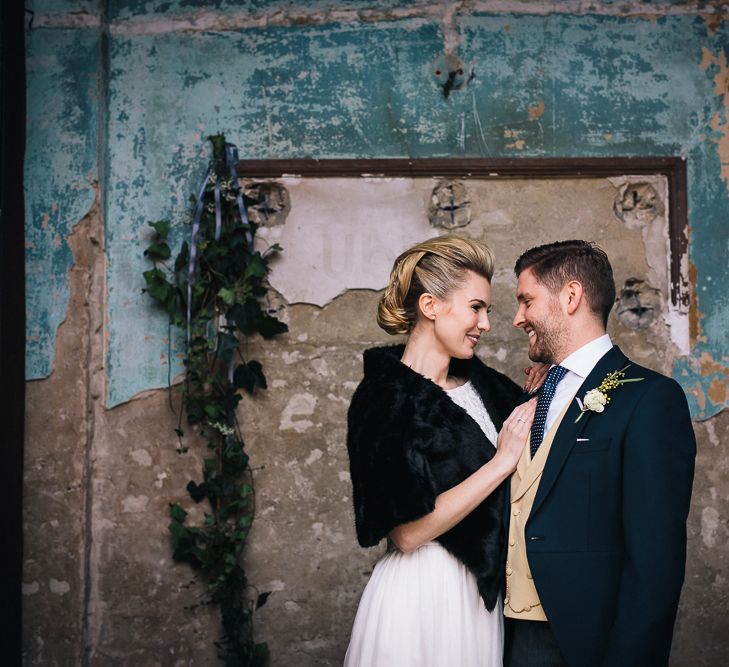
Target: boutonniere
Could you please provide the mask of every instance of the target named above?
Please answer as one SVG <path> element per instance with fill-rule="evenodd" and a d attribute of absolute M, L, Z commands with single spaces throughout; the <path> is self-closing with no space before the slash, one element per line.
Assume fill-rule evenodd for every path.
<path fill-rule="evenodd" d="M 596 388 L 592 389 L 587 392 L 582 400 L 578 397 L 575 398 L 579 406 L 581 411 L 574 423 L 577 423 L 587 411 L 602 413 L 607 405 L 611 401 L 610 392 L 622 385 L 631 382 L 635 382 L 643 380 L 645 378 L 625 378 L 625 371 L 631 366 L 629 365 L 620 370 L 612 372 L 605 376 L 600 385 Z"/>

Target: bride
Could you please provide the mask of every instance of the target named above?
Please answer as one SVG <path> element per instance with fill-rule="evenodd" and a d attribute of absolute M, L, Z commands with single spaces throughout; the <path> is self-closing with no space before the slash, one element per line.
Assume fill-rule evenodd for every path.
<path fill-rule="evenodd" d="M 388 551 L 377 563 L 361 598 L 345 660 L 345 667 L 441 667 L 447 665 L 496 667 L 502 665 L 503 625 L 500 595 L 503 573 L 502 484 L 514 470 L 526 442 L 534 415 L 535 400 L 514 407 L 523 391 L 510 379 L 480 362 L 473 352 L 482 333 L 489 331 L 493 258 L 489 247 L 479 242 L 453 235 L 426 240 L 404 252 L 396 260 L 378 310 L 377 323 L 390 334 L 408 334 L 406 345 L 368 349 L 364 354 L 364 378 L 354 394 L 348 415 L 348 446 L 358 542 L 368 548 L 388 537 Z M 532 390 L 539 380 L 533 372 L 527 388 Z"/>

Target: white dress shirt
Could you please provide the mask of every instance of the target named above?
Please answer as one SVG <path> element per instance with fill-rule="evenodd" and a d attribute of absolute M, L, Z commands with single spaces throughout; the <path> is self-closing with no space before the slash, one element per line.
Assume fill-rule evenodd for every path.
<path fill-rule="evenodd" d="M 564 359 L 559 365 L 567 369 L 567 372 L 557 386 L 555 393 L 548 410 L 545 427 L 545 434 L 550 429 L 568 401 L 572 399 L 583 382 L 600 360 L 613 346 L 609 334 L 604 334 L 583 346 Z M 586 391 L 595 387 L 586 387 Z"/>

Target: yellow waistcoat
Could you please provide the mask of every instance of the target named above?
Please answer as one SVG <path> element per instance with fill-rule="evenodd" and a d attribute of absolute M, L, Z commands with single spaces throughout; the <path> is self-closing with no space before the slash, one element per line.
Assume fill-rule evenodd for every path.
<path fill-rule="evenodd" d="M 544 438 L 533 460 L 531 459 L 529 441 L 525 447 L 516 469 L 511 478 L 511 501 L 506 570 L 506 593 L 504 601 L 504 615 L 511 618 L 539 621 L 547 621 L 546 616 L 540 602 L 532 577 L 527 558 L 524 530 L 534 501 L 545 464 L 556 432 L 572 400 L 569 400 Z"/>

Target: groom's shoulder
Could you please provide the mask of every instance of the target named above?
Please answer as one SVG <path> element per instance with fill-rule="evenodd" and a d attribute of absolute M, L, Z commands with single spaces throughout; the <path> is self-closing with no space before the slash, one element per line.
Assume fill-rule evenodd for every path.
<path fill-rule="evenodd" d="M 627 358 L 625 374 L 625 379 L 640 379 L 640 382 L 633 383 L 633 387 L 647 391 L 662 391 L 668 393 L 679 393 L 685 396 L 685 391 L 677 380 L 656 370 Z"/>
<path fill-rule="evenodd" d="M 626 377 L 635 377 L 640 376 L 647 380 L 654 382 L 676 382 L 673 379 L 657 370 L 638 363 L 633 360 L 628 358 L 626 366 Z"/>

